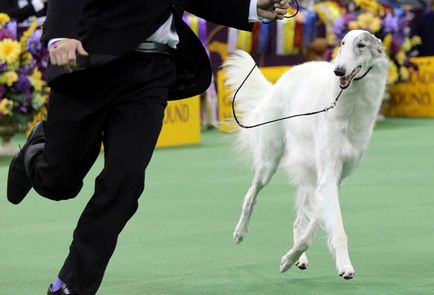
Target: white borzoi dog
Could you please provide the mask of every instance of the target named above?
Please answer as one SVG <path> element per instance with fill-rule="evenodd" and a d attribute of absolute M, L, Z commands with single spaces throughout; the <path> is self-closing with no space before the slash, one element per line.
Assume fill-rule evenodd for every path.
<path fill-rule="evenodd" d="M 252 183 L 245 196 L 240 219 L 233 234 L 234 240 L 238 243 L 244 239 L 248 231 L 248 225 L 260 190 L 269 182 L 279 165 L 288 173 L 291 183 L 296 186 L 295 207 L 295 220 L 293 226 L 293 246 L 281 259 L 280 270 L 285 273 L 294 263 L 301 269 L 307 268 L 308 264 L 306 253 L 313 241 L 317 227 L 321 226 L 327 232 L 329 249 L 336 259 L 336 267 L 339 275 L 346 279 L 351 279 L 355 274 L 349 255 L 347 238 L 344 228 L 339 201 L 339 190 L 343 180 L 354 171 L 367 147 L 384 92 L 388 70 L 388 63 L 381 41 L 367 31 L 355 30 L 349 32 L 342 41 L 337 58 L 332 62 L 309 62 L 292 68 L 281 77 L 275 85 L 270 84 L 258 69 L 254 70 L 237 95 L 237 108 L 245 125 L 255 124 L 289 115 L 320 110 L 330 105 L 336 98 L 341 88 L 345 89 L 334 109 L 312 116 L 295 118 L 255 128 L 240 130 L 238 134 L 238 147 L 251 156 L 254 172 Z M 238 88 L 254 65 L 253 59 L 244 51 L 237 51 L 224 65 L 228 75 L 228 84 L 234 90 Z"/>

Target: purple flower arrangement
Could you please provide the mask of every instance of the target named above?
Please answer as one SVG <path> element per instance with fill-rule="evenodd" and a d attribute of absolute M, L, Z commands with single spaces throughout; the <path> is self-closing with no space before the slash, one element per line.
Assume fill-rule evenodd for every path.
<path fill-rule="evenodd" d="M 7 118 L 9 119 L 13 118 L 23 123 L 28 122 L 36 114 L 45 108 L 47 102 L 49 90 L 45 78 L 46 69 L 48 64 L 48 51 L 41 43 L 42 30 L 38 28 L 36 22 L 31 25 L 23 32 L 19 35 L 16 22 L 12 21 L 6 14 L 0 13 L 0 120 Z"/>

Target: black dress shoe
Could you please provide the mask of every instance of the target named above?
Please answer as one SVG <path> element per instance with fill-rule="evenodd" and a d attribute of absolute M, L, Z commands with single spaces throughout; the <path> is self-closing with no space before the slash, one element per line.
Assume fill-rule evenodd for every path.
<path fill-rule="evenodd" d="M 7 189 L 7 199 L 13 204 L 19 204 L 25 197 L 28 193 L 32 187 L 27 174 L 24 161 L 26 151 L 29 147 L 31 145 L 35 143 L 40 143 L 44 141 L 44 127 L 43 129 L 44 122 L 42 121 L 36 124 L 33 129 L 26 142 L 19 152 L 15 155 L 11 162 L 9 167 Z"/>
<path fill-rule="evenodd" d="M 65 284 L 63 284 L 63 285 L 60 289 L 55 292 L 52 292 L 51 289 L 51 284 L 47 292 L 47 295 L 78 295 L 74 291 Z"/>

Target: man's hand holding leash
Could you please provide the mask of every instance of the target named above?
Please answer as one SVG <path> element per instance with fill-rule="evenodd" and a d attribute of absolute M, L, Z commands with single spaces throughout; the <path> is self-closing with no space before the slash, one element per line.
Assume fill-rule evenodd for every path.
<path fill-rule="evenodd" d="M 88 56 L 89 54 L 84 48 L 81 41 L 74 39 L 63 39 L 53 43 L 49 47 L 49 52 L 51 63 L 58 66 L 63 67 L 66 71 L 71 72 L 76 68 L 77 64 L 77 55 Z"/>
<path fill-rule="evenodd" d="M 275 20 L 280 20 L 284 19 L 285 14 L 286 14 L 289 7 L 289 1 L 287 0 L 258 0 L 257 4 L 257 8 L 258 16 L 262 18 L 270 19 Z"/>

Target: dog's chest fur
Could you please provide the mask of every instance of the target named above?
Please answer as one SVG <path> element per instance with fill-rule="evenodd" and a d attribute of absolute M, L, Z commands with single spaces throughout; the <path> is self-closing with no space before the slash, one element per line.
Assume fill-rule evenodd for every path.
<path fill-rule="evenodd" d="M 344 169 L 343 174 L 348 175 L 356 167 L 367 147 L 371 137 L 374 123 L 377 114 L 378 106 L 378 94 L 368 89 L 368 85 L 363 84 L 361 85 L 354 85 L 354 88 L 343 94 L 339 105 L 333 115 L 328 118 L 329 138 L 330 147 L 335 150 L 333 152 L 343 163 Z M 359 95 L 353 95 L 357 91 Z"/>

